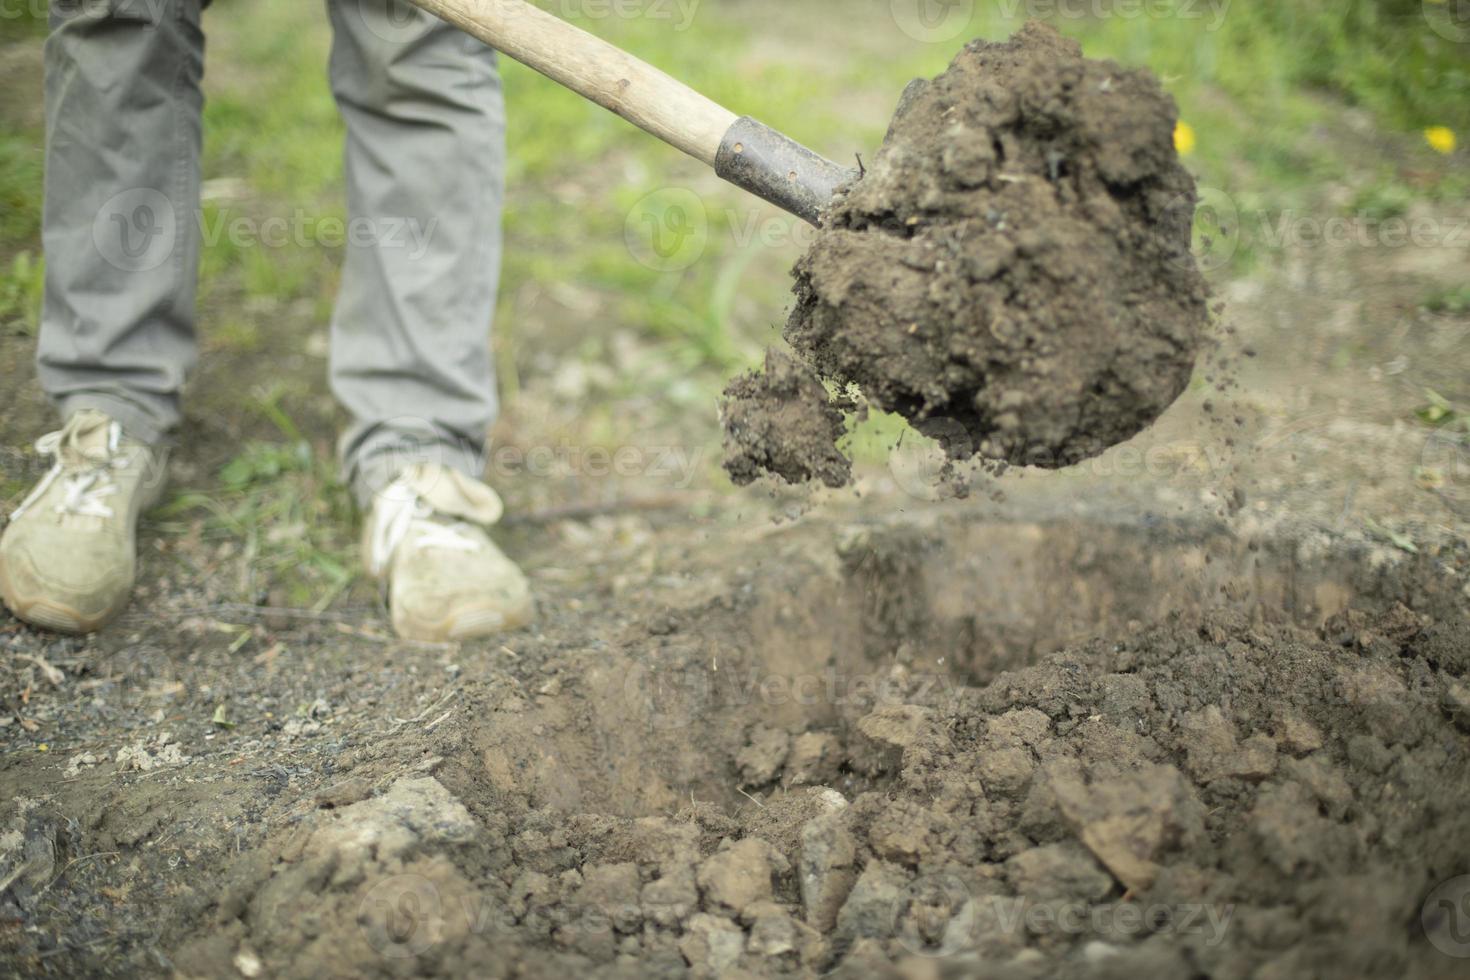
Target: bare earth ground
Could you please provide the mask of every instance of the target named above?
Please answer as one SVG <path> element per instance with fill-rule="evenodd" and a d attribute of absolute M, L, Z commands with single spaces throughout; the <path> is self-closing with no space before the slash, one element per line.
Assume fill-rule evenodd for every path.
<path fill-rule="evenodd" d="M 1465 279 L 1470 245 L 1429 248 L 1285 246 L 1249 278 L 1215 277 L 1227 305 L 1219 347 L 1186 397 L 1136 441 L 1071 471 L 978 478 L 970 500 L 934 501 L 933 459 L 916 441 L 859 468 L 857 493 L 732 493 L 718 481 L 713 397 L 678 406 L 599 383 L 595 363 L 574 371 L 579 299 L 511 291 L 539 326 L 501 435 L 520 447 L 624 444 L 682 449 L 628 477 L 590 475 L 582 465 L 496 475 L 521 518 L 502 535 L 539 590 L 541 622 L 495 642 L 436 647 L 396 643 L 371 589 L 356 583 L 318 613 L 286 601 L 252 578 L 249 546 L 200 521 L 145 521 L 138 602 L 119 624 L 87 640 L 54 638 L 2 619 L 4 727 L 0 729 L 0 969 L 19 975 L 357 976 L 480 975 L 1214 976 L 1464 976 L 1470 863 L 1470 458 L 1414 420 L 1426 387 L 1465 401 L 1470 319 L 1417 309 L 1427 289 Z M 325 454 L 339 418 L 322 395 L 312 312 L 287 310 L 256 352 L 219 351 L 204 364 L 175 476 L 194 489 L 271 425 L 240 408 L 240 392 L 283 379 L 307 441 Z M 29 367 L 31 340 L 0 338 L 1 442 L 13 478 L 27 442 L 51 423 Z M 577 429 L 586 411 L 634 420 L 614 436 Z"/>

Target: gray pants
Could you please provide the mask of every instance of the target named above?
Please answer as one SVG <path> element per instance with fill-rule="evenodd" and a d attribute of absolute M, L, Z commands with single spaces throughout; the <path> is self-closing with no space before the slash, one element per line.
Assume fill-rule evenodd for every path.
<path fill-rule="evenodd" d="M 504 109 L 494 52 L 401 0 L 326 0 L 334 34 L 329 78 L 347 127 L 345 166 L 351 227 L 365 233 L 348 235 L 340 293 L 331 327 L 330 385 L 354 421 L 340 443 L 345 473 L 361 502 L 410 462 L 435 461 L 480 478 L 486 432 L 497 409 L 488 339 L 498 283 L 504 163 Z M 38 359 L 41 384 L 65 416 L 85 407 L 103 410 L 141 441 L 163 442 L 180 421 L 180 391 L 196 357 L 194 300 L 201 236 L 199 213 L 203 49 L 200 0 L 52 0 L 52 32 L 45 46 L 47 137 L 43 244 L 48 265 Z"/>

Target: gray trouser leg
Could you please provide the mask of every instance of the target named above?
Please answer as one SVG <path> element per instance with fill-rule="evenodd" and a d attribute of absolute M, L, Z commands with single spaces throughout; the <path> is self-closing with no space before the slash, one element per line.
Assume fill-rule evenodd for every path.
<path fill-rule="evenodd" d="M 504 108 L 494 53 L 482 44 L 399 0 L 326 0 L 334 32 L 331 85 L 348 128 L 345 162 L 351 230 L 331 337 L 331 379 L 334 392 L 353 417 L 341 444 L 344 470 L 362 503 L 411 462 L 432 461 L 480 478 L 487 430 L 497 409 L 489 340 L 499 276 L 504 163 Z"/>
<path fill-rule="evenodd" d="M 85 407 L 111 414 L 134 438 L 158 443 L 180 420 L 180 389 L 195 356 L 193 307 L 199 250 L 198 209 L 204 38 L 199 26 L 200 0 L 51 0 L 51 32 L 44 49 L 46 120 L 46 185 L 42 232 L 47 271 L 37 363 L 41 384 L 65 416 Z"/>

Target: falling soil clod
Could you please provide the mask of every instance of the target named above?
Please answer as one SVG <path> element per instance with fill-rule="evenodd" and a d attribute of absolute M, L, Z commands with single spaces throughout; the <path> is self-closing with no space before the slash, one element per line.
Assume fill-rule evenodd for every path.
<path fill-rule="evenodd" d="M 768 349 L 763 371 L 746 374 L 729 384 L 724 411 L 726 468 L 735 484 L 747 485 L 768 471 L 793 484 L 816 479 L 833 488 L 844 486 L 851 480 L 851 463 L 834 445 L 845 431 L 842 413 L 829 402 L 826 390 L 810 368 L 784 352 Z"/>
<path fill-rule="evenodd" d="M 1078 44 L 1035 22 L 1004 43 L 971 42 L 938 78 L 909 86 L 880 152 L 861 178 L 840 189 L 814 245 L 795 268 L 797 300 L 784 336 L 817 373 L 842 388 L 855 383 L 873 406 L 897 413 L 940 441 L 952 459 L 979 456 L 1054 469 L 1090 458 L 1146 429 L 1186 389 L 1208 324 L 1208 290 L 1189 251 L 1196 187 L 1174 148 L 1177 108 L 1152 74 L 1082 57 Z M 750 403 L 751 383 L 731 387 L 726 415 L 778 441 L 782 418 L 809 414 L 770 400 Z M 790 456 L 812 445 L 801 428 L 786 446 L 767 447 L 764 456 L 787 461 L 771 471 L 787 479 L 831 470 L 790 465 Z M 769 426 L 751 426 L 753 412 L 772 414 Z M 751 458 L 744 452 L 731 465 L 737 473 Z"/>

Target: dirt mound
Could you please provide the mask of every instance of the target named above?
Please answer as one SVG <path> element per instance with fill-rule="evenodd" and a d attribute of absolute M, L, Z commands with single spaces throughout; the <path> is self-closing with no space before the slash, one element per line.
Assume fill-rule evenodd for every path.
<path fill-rule="evenodd" d="M 1470 636 L 1463 623 L 1438 626 L 1402 608 L 1381 618 L 1340 614 L 1319 634 L 1216 616 L 1200 626 L 1168 625 L 1063 653 L 979 687 L 926 696 L 916 687 L 893 688 L 897 700 L 852 700 L 834 732 L 750 726 L 728 771 L 745 786 L 745 807 L 650 797 L 656 812 L 627 816 L 587 811 L 585 799 L 546 785 L 547 764 L 569 765 L 568 732 L 591 745 L 638 738 L 655 755 L 703 743 L 723 725 L 723 706 L 710 701 L 696 729 L 630 735 L 631 717 L 618 717 L 600 734 L 508 691 L 481 704 L 440 779 L 410 773 L 378 796 L 314 814 L 241 863 L 210 924 L 173 961 L 184 975 L 258 975 L 717 976 L 740 968 L 755 976 L 887 976 L 937 958 L 945 975 L 1041 976 L 1448 976 L 1445 944 L 1460 943 L 1424 900 L 1437 885 L 1470 872 Z M 645 778 L 586 758 L 581 780 Z"/>
<path fill-rule="evenodd" d="M 813 247 L 795 268 L 797 303 L 784 334 L 799 355 L 840 388 L 854 382 L 873 405 L 899 414 L 938 439 L 954 459 L 976 454 L 1017 464 L 1060 468 L 1096 455 L 1149 426 L 1186 389 L 1208 320 L 1208 291 L 1189 251 L 1196 186 L 1174 151 L 1177 108 L 1150 73 L 1083 58 L 1078 44 L 1035 22 L 1004 43 L 971 42 L 939 78 L 909 86 L 882 148 L 863 177 L 839 191 Z M 807 449 L 807 429 L 785 444 L 779 438 L 783 418 L 821 411 L 747 402 L 753 385 L 743 380 L 727 392 L 733 406 L 725 411 L 767 442 L 761 453 L 737 455 L 737 468 Z M 787 464 L 773 471 L 786 478 L 823 469 Z M 761 411 L 770 414 L 769 424 L 751 424 Z"/>

